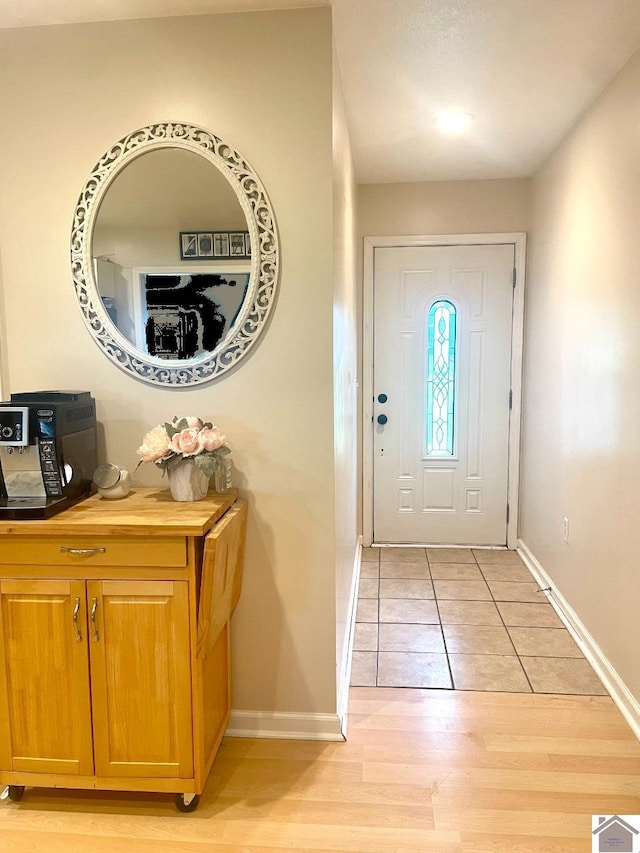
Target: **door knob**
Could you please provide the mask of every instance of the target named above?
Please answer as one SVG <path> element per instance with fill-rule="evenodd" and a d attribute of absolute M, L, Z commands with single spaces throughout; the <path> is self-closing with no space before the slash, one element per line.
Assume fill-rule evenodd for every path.
<path fill-rule="evenodd" d="M 386 415 L 382 414 L 378 415 L 377 420 L 378 424 L 383 425 L 387 423 L 388 419 Z"/>

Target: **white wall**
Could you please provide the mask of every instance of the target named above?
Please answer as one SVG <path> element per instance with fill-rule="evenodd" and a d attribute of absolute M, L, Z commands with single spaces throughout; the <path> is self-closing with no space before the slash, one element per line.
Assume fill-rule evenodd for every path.
<path fill-rule="evenodd" d="M 0 36 L 0 110 L 5 131 L 0 140 L 0 243 L 6 319 L 9 391 L 51 388 L 89 388 L 95 396 L 102 432 L 100 457 L 133 468 L 136 449 L 146 429 L 179 412 L 214 419 L 230 439 L 239 484 L 250 503 L 244 589 L 234 620 L 233 707 L 250 711 L 336 712 L 335 554 L 332 227 L 332 50 L 330 9 L 319 9 L 162 19 L 1 31 Z M 247 359 L 217 382 L 191 390 L 154 388 L 130 378 L 108 361 L 87 333 L 75 300 L 69 265 L 69 239 L 75 201 L 94 164 L 109 146 L 136 127 L 163 120 L 193 122 L 229 140 L 250 162 L 262 179 L 273 204 L 281 241 L 282 270 L 279 294 L 267 331 Z M 163 486 L 158 470 L 146 465 L 135 475 L 138 484 Z"/>
<path fill-rule="evenodd" d="M 5 289 L 3 281 L 2 260 L 2 243 L 0 239 L 0 400 L 7 400 L 9 395 L 8 370 L 8 360 L 6 330 Z"/>
<path fill-rule="evenodd" d="M 637 651 L 638 603 L 640 599 L 638 492 L 635 478 L 640 470 L 640 294 L 638 279 L 640 258 L 640 53 L 627 65 L 535 177 L 529 255 L 522 481 L 521 538 L 551 577 L 553 586 L 564 596 L 632 693 L 640 702 L 640 670 Z M 563 541 L 563 516 L 570 520 L 569 544 Z"/>
<path fill-rule="evenodd" d="M 396 184 L 363 184 L 358 187 L 358 231 L 361 236 L 390 236 L 527 231 L 529 223 L 529 180 L 452 181 Z"/>

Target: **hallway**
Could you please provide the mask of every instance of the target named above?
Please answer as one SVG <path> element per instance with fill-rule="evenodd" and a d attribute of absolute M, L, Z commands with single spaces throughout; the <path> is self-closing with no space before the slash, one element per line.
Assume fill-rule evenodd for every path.
<path fill-rule="evenodd" d="M 351 681 L 352 686 L 401 687 L 578 695 L 606 695 L 606 690 L 521 560 L 514 551 L 455 548 L 384 548 L 363 548 Z"/>

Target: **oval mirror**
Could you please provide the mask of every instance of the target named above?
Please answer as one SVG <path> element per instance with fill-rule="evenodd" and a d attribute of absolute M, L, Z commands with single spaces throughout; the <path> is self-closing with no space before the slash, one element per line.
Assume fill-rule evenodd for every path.
<path fill-rule="evenodd" d="M 196 126 L 170 123 L 145 127 L 117 142 L 98 162 L 81 192 L 75 212 L 71 244 L 72 273 L 80 308 L 92 337 L 114 363 L 131 375 L 154 384 L 188 386 L 211 380 L 236 364 L 249 351 L 263 329 L 275 297 L 278 274 L 278 243 L 273 213 L 262 184 L 245 159 L 221 139 Z"/>

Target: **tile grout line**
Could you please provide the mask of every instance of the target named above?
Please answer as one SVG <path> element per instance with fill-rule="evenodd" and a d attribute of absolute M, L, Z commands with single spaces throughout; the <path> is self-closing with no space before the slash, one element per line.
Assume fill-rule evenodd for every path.
<path fill-rule="evenodd" d="M 441 634 L 444 648 L 451 685 L 450 689 L 455 691 L 456 689 L 451 663 L 450 657 L 444 632 L 444 628 L 441 617 L 438 599 L 436 594 L 436 590 L 431 570 L 431 564 L 429 560 L 427 550 L 425 549 L 429 574 L 431 578 L 432 587 L 434 595 L 434 600 Z"/>
<path fill-rule="evenodd" d="M 502 624 L 506 632 L 518 661 L 518 663 L 532 694 L 535 694 L 535 691 L 524 666 L 523 665 L 512 638 L 499 607 L 494 595 L 493 591 L 489 585 L 480 565 L 479 563 L 478 566 L 485 582 L 486 583 Z"/>
<path fill-rule="evenodd" d="M 500 625 L 506 632 L 518 663 L 528 685 L 530 694 L 545 693 L 552 695 L 559 691 L 535 691 L 529 677 L 523 664 L 523 658 L 544 658 L 548 656 L 536 654 L 523 655 L 518 653 L 511 633 L 503 615 L 499 608 L 499 604 L 529 604 L 535 606 L 542 602 L 531 601 L 502 601 L 498 599 L 492 589 L 473 549 L 470 549 L 474 562 L 468 565 L 474 565 L 479 571 L 483 582 L 488 589 L 490 596 L 488 600 L 492 603 L 496 610 L 500 621 Z M 440 600 L 437 595 L 432 574 L 431 564 L 429 560 L 426 547 L 423 551 L 427 569 L 428 576 L 433 594 L 433 599 L 437 616 L 437 623 L 411 623 L 407 622 L 387 623 L 397 625 L 426 625 L 437 624 L 443 644 L 445 657 L 447 664 L 451 685 L 452 686 L 439 689 L 452 690 L 463 690 L 463 688 L 456 688 L 451 665 L 451 656 L 453 653 L 448 649 L 440 607 Z M 378 575 L 377 579 L 378 583 L 377 587 L 378 593 L 376 605 L 377 605 L 377 621 L 371 624 L 376 624 L 376 645 L 375 676 L 375 685 L 378 686 L 379 670 L 380 663 L 379 658 L 382 650 L 380 648 L 380 610 L 382 601 L 381 594 L 381 579 L 382 548 L 378 553 L 376 561 L 369 561 L 377 563 Z M 574 661 L 583 659 L 582 655 L 578 657 L 564 654 L 556 654 L 548 657 L 565 661 Z M 410 656 L 416 654 L 424 654 L 425 652 L 419 649 L 411 650 L 399 650 L 400 654 L 405 654 Z M 530 629 L 543 628 L 550 628 L 562 632 L 567 631 L 563 627 L 531 625 Z M 505 657 L 505 655 L 500 653 L 495 652 L 493 653 L 479 653 L 484 657 Z M 424 580 L 420 578 L 401 578 L 394 578 L 392 579 L 409 581 L 416 580 Z M 477 601 L 475 599 L 451 599 L 465 603 Z M 572 693 L 562 693 L 562 695 L 600 695 L 596 694 Z M 405 599 L 408 601 L 428 601 L 432 599 Z M 502 581 L 517 583 L 535 582 L 532 577 L 532 581 Z M 473 623 L 458 623 L 462 626 L 473 627 Z M 481 689 L 476 692 L 496 692 L 491 690 Z M 516 628 L 526 628 L 529 626 L 510 626 Z M 500 564 L 496 564 L 494 568 L 501 568 Z M 490 569 L 494 564 L 487 564 Z M 454 580 L 451 577 L 447 580 Z"/>
<path fill-rule="evenodd" d="M 542 626 L 508 626 L 505 621 L 499 606 L 500 603 L 507 604 L 511 603 L 516 604 L 530 604 L 537 605 L 545 602 L 533 601 L 501 601 L 495 598 L 495 596 L 480 564 L 478 564 L 482 575 L 489 589 L 501 620 L 504 626 L 519 663 L 533 694 L 537 695 L 546 691 L 537 691 L 534 687 L 527 671 L 523 663 L 523 658 L 542 659 L 573 660 L 585 659 L 583 654 L 578 657 L 556 654 L 551 656 L 539 655 L 524 655 L 518 652 L 509 629 L 511 627 L 516 628 L 535 629 L 539 627 L 552 630 L 566 631 L 564 627 Z M 531 575 L 530 580 L 524 581 L 507 581 L 505 582 L 517 583 L 524 582 L 537 584 Z M 597 695 L 595 694 L 586 694 L 564 693 L 563 691 L 562 695 Z"/>

